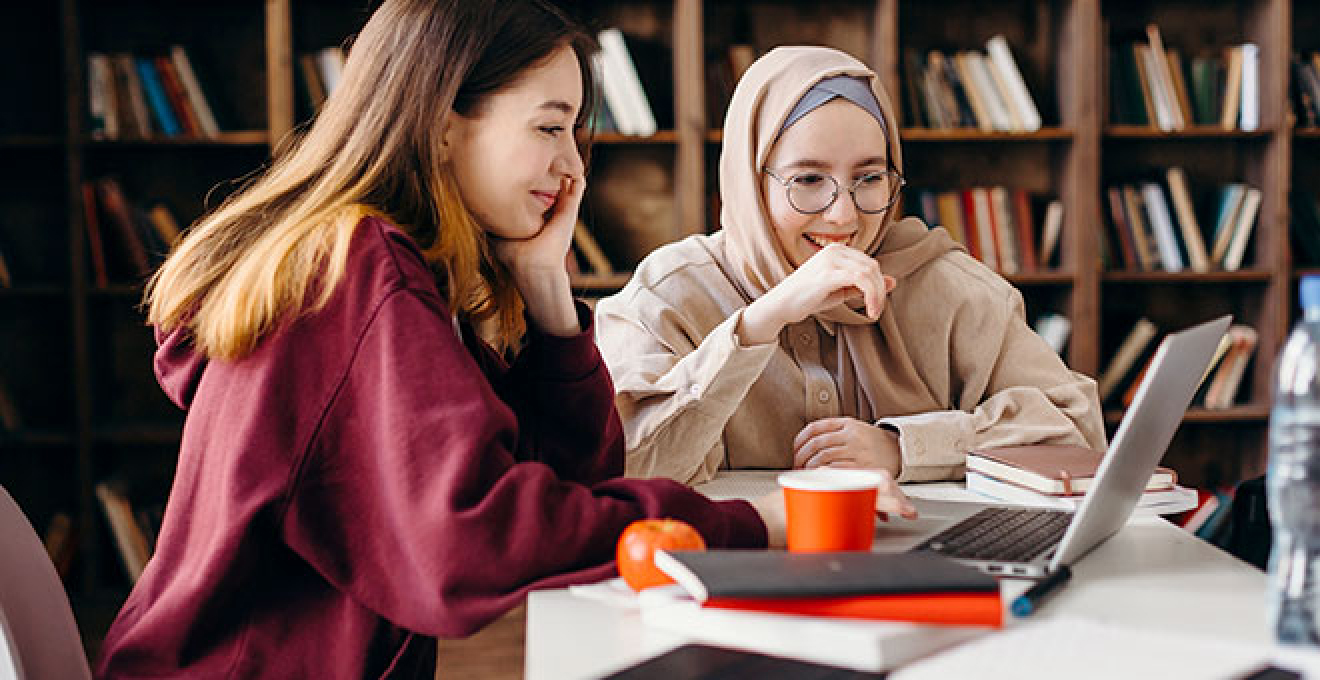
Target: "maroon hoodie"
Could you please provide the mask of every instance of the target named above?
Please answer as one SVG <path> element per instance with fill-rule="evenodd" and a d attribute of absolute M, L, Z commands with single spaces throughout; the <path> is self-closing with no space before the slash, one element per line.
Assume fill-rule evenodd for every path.
<path fill-rule="evenodd" d="M 279 678 L 432 677 L 435 637 L 467 636 L 520 602 L 528 590 L 598 580 L 612 575 L 615 541 L 627 523 L 642 517 L 673 516 L 693 524 L 712 547 L 762 547 L 766 529 L 753 509 L 744 502 L 715 503 L 672 481 L 622 479 L 624 444 L 609 377 L 591 337 L 590 314 L 579 305 L 584 332 L 564 339 L 531 331 L 527 346 L 510 366 L 464 326 L 460 334 L 416 245 L 392 224 L 368 217 L 357 226 L 344 278 L 324 310 L 303 317 L 264 338 L 251 355 L 238 361 L 209 361 L 193 353 L 181 332 L 161 338 L 155 366 L 160 385 L 187 413 L 178 464 L 157 550 L 106 637 L 98 677 Z"/>

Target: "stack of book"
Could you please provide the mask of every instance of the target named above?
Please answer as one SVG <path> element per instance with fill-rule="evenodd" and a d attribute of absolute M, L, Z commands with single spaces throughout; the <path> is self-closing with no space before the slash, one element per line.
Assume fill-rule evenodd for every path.
<path fill-rule="evenodd" d="M 1151 24 L 1146 27 L 1147 42 L 1134 42 L 1114 47 L 1111 53 L 1111 121 L 1117 124 L 1150 126 L 1165 132 L 1182 131 L 1193 125 L 1212 125 L 1228 130 L 1255 131 L 1260 123 L 1259 84 L 1259 47 L 1252 42 L 1225 48 L 1222 55 L 1200 55 L 1186 61 L 1177 49 L 1165 47 L 1158 26 Z"/>
<path fill-rule="evenodd" d="M 181 136 L 213 138 L 219 135 L 220 128 L 186 51 L 182 46 L 173 45 L 165 55 L 139 56 L 123 53 L 113 54 L 89 53 L 87 57 L 88 104 L 91 136 L 95 139 L 144 139 L 159 135 L 169 137 Z"/>
<path fill-rule="evenodd" d="M 939 129 L 970 127 L 983 131 L 1034 132 L 1042 128 L 1042 119 L 1005 38 L 1000 34 L 987 41 L 985 51 L 968 50 L 950 54 L 932 50 L 923 57 L 917 50 L 909 48 L 904 51 L 905 96 L 908 119 L 913 126 Z"/>
<path fill-rule="evenodd" d="M 914 210 L 928 225 L 944 227 L 954 239 L 965 246 L 970 254 L 998 272 L 1009 275 L 1037 271 L 1052 265 L 1057 255 L 1063 217 L 1062 204 L 1056 200 L 1049 201 L 1039 218 L 1033 207 L 1033 198 L 1024 190 L 995 186 L 939 191 L 923 189 L 914 192 Z"/>
<path fill-rule="evenodd" d="M 1076 511 L 1091 488 L 1103 457 L 1101 453 L 1076 446 L 1024 446 L 970 452 L 966 459 L 966 483 L 968 489 L 998 501 L 1022 505 Z M 1196 491 L 1178 485 L 1176 472 L 1167 467 L 1156 467 L 1138 503 L 1136 512 L 1143 514 L 1170 514 L 1184 511 L 1196 504 Z"/>
<path fill-rule="evenodd" d="M 698 552 L 656 552 L 655 561 L 679 585 L 647 589 L 637 597 L 644 623 L 708 643 L 870 671 L 884 670 L 969 639 L 1003 624 L 1003 609 L 998 582 L 992 577 L 943 557 L 927 553 L 791 553 L 780 551 L 712 551 Z"/>
<path fill-rule="evenodd" d="M 1240 183 L 1231 183 L 1220 187 L 1204 220 L 1199 220 L 1185 174 L 1181 167 L 1170 167 L 1164 172 L 1163 181 L 1148 180 L 1137 183 L 1111 186 L 1107 191 L 1113 255 L 1110 259 L 1112 265 L 1131 271 L 1184 271 L 1206 272 L 1215 269 L 1235 271 L 1241 268 L 1260 208 L 1263 193 L 1259 189 Z M 1202 223 L 1210 227 L 1208 232 L 1201 228 Z"/>

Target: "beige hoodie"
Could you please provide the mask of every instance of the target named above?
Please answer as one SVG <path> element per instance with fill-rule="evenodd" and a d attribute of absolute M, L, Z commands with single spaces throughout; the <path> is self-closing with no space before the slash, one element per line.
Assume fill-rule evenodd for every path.
<path fill-rule="evenodd" d="M 961 250 L 942 229 L 929 229 L 917 219 L 887 220 L 856 237 L 856 245 L 875 256 L 883 271 L 899 280 L 877 322 L 843 305 L 786 328 L 777 342 L 744 347 L 735 335 L 744 307 L 792 273 L 762 207 L 759 172 L 788 113 L 816 82 L 840 74 L 868 79 L 886 119 L 892 163 L 901 173 L 902 161 L 891 105 L 873 72 L 846 54 L 827 48 L 777 48 L 755 62 L 737 86 L 727 115 L 720 169 L 723 204 L 721 231 L 665 246 L 646 257 L 625 289 L 597 304 L 596 338 L 613 377 L 628 446 L 627 471 L 630 476 L 663 476 L 690 483 L 705 481 L 721 468 L 784 468 L 792 465 L 793 438 L 808 422 L 844 414 L 898 429 L 903 460 L 900 482 L 961 477 L 964 453 L 980 448 L 1032 443 L 1077 444 L 1104 450 L 1104 433 L 1094 381 L 1071 371 L 1025 323 L 1020 293 Z"/>

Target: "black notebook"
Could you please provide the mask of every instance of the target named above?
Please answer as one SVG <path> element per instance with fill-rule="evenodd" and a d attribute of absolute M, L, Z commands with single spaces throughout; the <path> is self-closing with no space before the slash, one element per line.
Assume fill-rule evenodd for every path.
<path fill-rule="evenodd" d="M 607 680 L 723 680 L 746 679 L 769 680 L 841 680 L 859 678 L 883 678 L 886 674 L 864 672 L 787 659 L 755 653 L 702 645 L 688 644 L 609 676 Z"/>

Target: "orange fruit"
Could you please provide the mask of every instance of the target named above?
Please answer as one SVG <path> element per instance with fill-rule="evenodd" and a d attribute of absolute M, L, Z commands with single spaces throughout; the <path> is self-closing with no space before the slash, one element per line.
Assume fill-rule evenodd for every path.
<path fill-rule="evenodd" d="M 685 522 L 675 519 L 644 519 L 635 521 L 628 526 L 621 535 L 617 544 L 616 554 L 618 570 L 625 582 L 635 591 L 654 586 L 670 584 L 674 581 L 654 565 L 653 555 L 656 550 L 677 551 L 702 551 L 706 549 L 705 542 L 695 528 Z"/>

